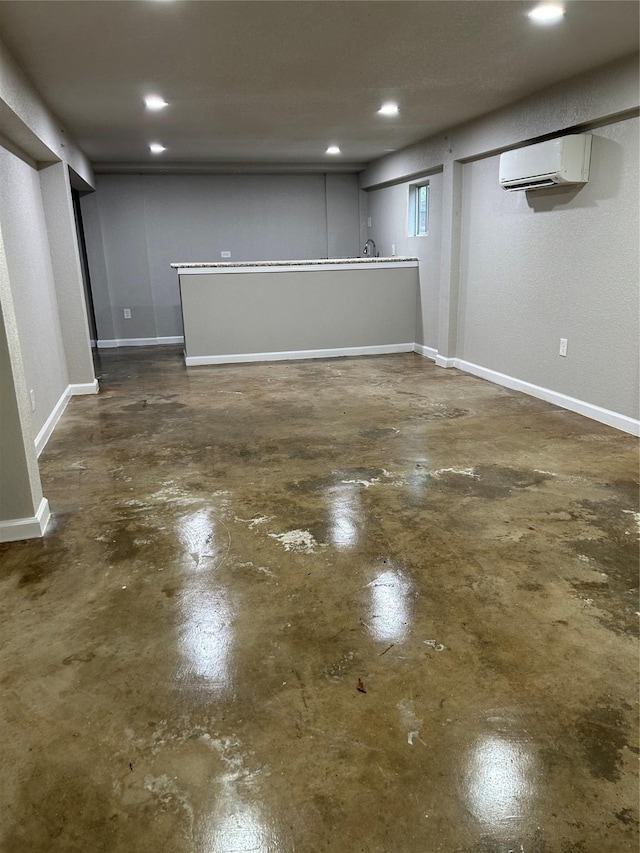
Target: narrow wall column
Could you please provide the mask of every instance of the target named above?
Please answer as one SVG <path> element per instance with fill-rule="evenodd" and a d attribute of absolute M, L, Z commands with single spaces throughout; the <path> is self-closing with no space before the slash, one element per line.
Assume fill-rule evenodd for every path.
<path fill-rule="evenodd" d="M 444 367 L 452 366 L 452 360 L 456 355 L 460 274 L 461 221 L 462 197 L 462 164 L 456 161 L 445 162 L 443 169 L 441 254 L 440 268 L 439 324 L 438 335 L 438 353 L 436 363 Z"/>
<path fill-rule="evenodd" d="M 74 393 L 96 393 L 97 385 L 92 358 L 87 315 L 68 168 L 65 163 L 59 162 L 42 169 L 39 174 L 59 316 L 69 381 Z"/>
<path fill-rule="evenodd" d="M 356 257 L 360 254 L 359 199 L 356 174 L 336 174 L 326 173 L 325 178 L 325 185 L 327 216 L 327 241 L 328 251 L 326 255 L 330 258 Z"/>
<path fill-rule="evenodd" d="M 0 230 L 0 542 L 4 542 L 43 536 L 50 516 L 48 501 L 43 497 L 31 423 L 27 386 L 24 373 L 2 236 Z"/>

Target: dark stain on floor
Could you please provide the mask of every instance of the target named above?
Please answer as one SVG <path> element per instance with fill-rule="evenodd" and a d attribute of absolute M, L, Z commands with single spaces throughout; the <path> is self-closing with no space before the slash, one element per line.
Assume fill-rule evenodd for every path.
<path fill-rule="evenodd" d="M 413 355 L 184 369 L 180 347 L 97 352 L 101 394 L 72 399 L 40 459 L 44 491 L 56 517 L 44 540 L 0 546 L 0 746 L 6 771 L 0 778 L 0 853 L 230 853 L 321 853 L 623 853 L 637 849 L 637 597 L 637 483 L 637 441 L 620 432 Z"/>
<path fill-rule="evenodd" d="M 629 726 L 622 711 L 601 702 L 583 714 L 577 724 L 577 729 L 585 754 L 590 772 L 594 777 L 603 779 L 614 783 L 620 779 L 623 761 L 622 751 L 627 744 Z"/>

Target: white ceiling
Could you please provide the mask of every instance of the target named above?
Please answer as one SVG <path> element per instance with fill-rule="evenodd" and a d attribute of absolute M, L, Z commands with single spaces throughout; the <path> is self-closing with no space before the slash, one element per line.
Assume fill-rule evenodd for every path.
<path fill-rule="evenodd" d="M 177 164 L 250 163 L 299 164 L 339 162 L 324 153 L 329 142 L 341 145 L 340 164 L 363 164 L 393 150 L 519 99 L 537 90 L 638 50 L 639 4 L 633 0 L 567 0 L 565 18 L 559 25 L 535 26 L 526 15 L 535 3 L 506 0 L 412 0 L 338 0 L 256 0 L 136 0 L 128 3 L 115 0 L 6 0 L 0 3 L 0 36 L 60 120 L 94 163 Z M 162 94 L 171 105 L 160 113 L 145 112 L 141 97 L 150 92 Z M 401 114 L 393 119 L 376 113 L 383 100 L 397 100 Z M 158 140 L 168 148 L 163 155 L 150 155 L 147 145 Z"/>

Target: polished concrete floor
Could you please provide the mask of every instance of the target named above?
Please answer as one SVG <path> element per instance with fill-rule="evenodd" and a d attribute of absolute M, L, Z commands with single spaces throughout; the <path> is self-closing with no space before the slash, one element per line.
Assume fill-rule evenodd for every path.
<path fill-rule="evenodd" d="M 637 700 L 638 459 L 635 440 L 613 429 L 453 370 L 444 370 L 415 355 L 184 369 L 178 348 L 102 352 L 98 358 L 99 396 L 73 399 L 41 458 L 43 484 L 55 517 L 44 540 L 0 545 L 1 720 L 0 849 L 3 853 L 185 853 L 316 853 L 614 853 L 638 849 Z"/>

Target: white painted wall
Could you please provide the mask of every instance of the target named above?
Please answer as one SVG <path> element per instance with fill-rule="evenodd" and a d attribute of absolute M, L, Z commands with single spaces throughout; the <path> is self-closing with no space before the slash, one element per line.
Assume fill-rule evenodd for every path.
<path fill-rule="evenodd" d="M 83 197 L 82 204 L 99 339 L 118 339 L 171 337 L 183 334 L 177 277 L 169 266 L 170 262 L 221 261 L 221 251 L 231 251 L 231 260 L 281 260 L 359 255 L 358 189 L 356 175 L 281 175 L 99 175 L 96 195 Z M 123 308 L 131 308 L 132 320 L 124 320 Z"/>

